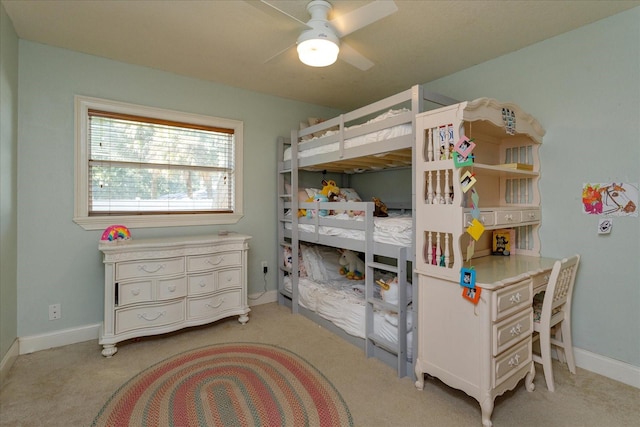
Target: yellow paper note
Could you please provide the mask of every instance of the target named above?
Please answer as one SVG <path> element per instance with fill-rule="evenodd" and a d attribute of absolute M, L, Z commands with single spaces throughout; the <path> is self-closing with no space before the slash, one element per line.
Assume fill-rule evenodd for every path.
<path fill-rule="evenodd" d="M 484 231 L 485 228 L 481 222 L 476 219 L 473 219 L 466 231 L 470 234 L 475 241 L 477 241 L 480 237 Z"/>

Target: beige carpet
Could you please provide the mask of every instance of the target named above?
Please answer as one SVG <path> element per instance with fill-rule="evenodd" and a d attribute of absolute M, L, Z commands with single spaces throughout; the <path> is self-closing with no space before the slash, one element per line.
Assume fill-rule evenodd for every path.
<path fill-rule="evenodd" d="M 374 359 L 367 359 L 362 351 L 299 315 L 292 315 L 288 309 L 272 303 L 252 308 L 249 322 L 243 326 L 234 318 L 172 334 L 124 343 L 112 359 L 103 358 L 96 340 L 20 356 L 15 363 L 0 390 L 0 426 L 88 426 L 107 400 L 123 383 L 146 368 L 177 353 L 211 344 L 230 342 L 261 342 L 283 347 L 299 355 L 319 369 L 338 390 L 348 406 L 356 426 L 481 426 L 481 417 L 478 403 L 461 392 L 448 387 L 437 380 L 427 379 L 424 391 L 418 391 L 410 378 L 396 378 L 395 370 Z M 577 376 L 569 374 L 565 366 L 557 364 L 554 370 L 556 377 L 556 393 L 547 392 L 540 368 L 535 379 L 536 391 L 529 394 L 521 383 L 515 390 L 497 398 L 492 418 L 494 426 L 638 426 L 640 418 L 640 390 L 578 368 Z"/>

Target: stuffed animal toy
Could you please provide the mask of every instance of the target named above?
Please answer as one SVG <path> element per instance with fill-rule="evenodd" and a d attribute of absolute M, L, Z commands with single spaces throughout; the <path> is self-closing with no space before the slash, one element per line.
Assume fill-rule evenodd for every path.
<path fill-rule="evenodd" d="M 364 272 L 365 268 L 365 264 L 358 256 L 355 252 L 348 250 L 338 250 L 341 254 L 339 259 L 339 263 L 342 267 L 340 269 L 340 274 L 345 276 L 349 279 L 354 280 L 363 280 L 365 276 Z"/>
<path fill-rule="evenodd" d="M 330 200 L 324 195 L 319 193 L 315 195 L 311 201 L 318 202 L 327 202 Z M 308 218 L 312 218 L 316 216 L 316 209 L 307 209 L 306 212 L 306 217 Z M 327 216 L 328 214 L 328 210 L 326 209 L 319 209 L 317 213 L 321 217 Z"/>
<path fill-rule="evenodd" d="M 340 191 L 336 184 L 334 180 L 322 180 L 323 187 L 319 193 L 325 196 L 327 200 L 322 201 L 335 201 L 335 198 L 339 195 Z M 306 209 L 298 209 L 298 217 L 308 216 Z M 311 202 L 316 201 L 314 196 L 309 198 L 304 202 Z M 325 216 L 324 214 L 320 216 Z"/>
<path fill-rule="evenodd" d="M 388 217 L 388 214 L 386 205 L 379 199 L 375 197 L 372 198 L 372 199 L 375 205 L 374 210 L 374 216 L 377 217 Z"/>

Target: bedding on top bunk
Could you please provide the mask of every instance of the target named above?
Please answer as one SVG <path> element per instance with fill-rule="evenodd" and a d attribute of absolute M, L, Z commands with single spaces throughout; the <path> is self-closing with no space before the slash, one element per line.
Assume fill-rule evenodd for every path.
<path fill-rule="evenodd" d="M 298 290 L 299 304 L 303 307 L 316 313 L 321 317 L 329 321 L 350 335 L 364 339 L 366 332 L 365 318 L 366 304 L 364 300 L 364 281 L 356 281 L 347 279 L 340 275 L 339 253 L 337 249 L 321 246 L 300 244 L 300 276 L 298 280 Z M 396 313 L 378 310 L 374 310 L 374 333 L 390 342 L 397 343 L 398 335 L 398 319 Z M 410 304 L 407 312 L 407 358 L 411 361 L 413 311 Z M 284 286 L 287 291 L 292 292 L 290 276 L 285 276 Z M 382 299 L 380 287 L 375 284 L 375 298 Z M 410 303 L 412 295 L 411 284 L 407 284 L 407 299 Z M 390 278 L 389 274 L 379 274 L 379 278 L 384 280 Z M 285 264 L 290 255 L 285 254 Z"/>
<path fill-rule="evenodd" d="M 405 135 L 411 134 L 413 130 L 411 123 L 405 123 L 380 130 L 356 137 L 344 140 L 344 148 L 352 148 Z M 321 135 L 313 137 L 298 144 L 298 158 L 307 157 L 337 151 L 340 146 L 339 141 L 304 150 L 305 143 L 327 136 L 337 134 L 339 130 L 329 130 Z M 355 129 L 368 124 L 385 120 L 410 111 L 407 109 L 400 109 L 394 110 L 392 109 L 362 124 L 345 127 L 345 130 L 350 129 Z M 284 151 L 284 161 L 291 160 L 291 146 Z"/>

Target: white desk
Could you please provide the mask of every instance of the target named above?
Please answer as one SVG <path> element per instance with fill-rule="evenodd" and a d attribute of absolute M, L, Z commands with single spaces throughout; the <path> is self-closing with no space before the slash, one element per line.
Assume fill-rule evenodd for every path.
<path fill-rule="evenodd" d="M 481 404 L 483 426 L 492 426 L 491 417 L 495 397 L 515 388 L 524 377 L 527 390 L 532 391 L 535 371 L 532 355 L 533 312 L 532 305 L 534 292 L 544 290 L 555 259 L 531 256 L 513 255 L 506 257 L 490 256 L 474 259 L 471 263 L 476 272 L 476 286 L 482 289 L 477 306 L 461 297 L 462 289 L 458 282 L 420 274 L 418 293 L 419 306 L 418 341 L 418 354 L 415 365 L 416 387 L 422 389 L 424 385 L 424 373 L 432 375 L 452 387 L 463 391 L 477 400 Z"/>

